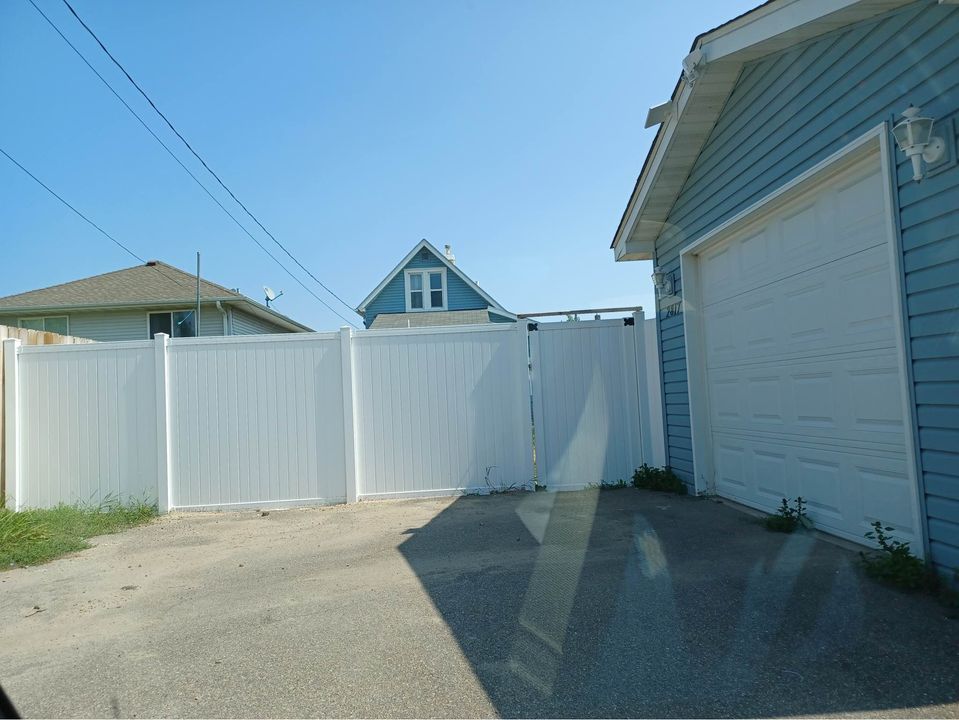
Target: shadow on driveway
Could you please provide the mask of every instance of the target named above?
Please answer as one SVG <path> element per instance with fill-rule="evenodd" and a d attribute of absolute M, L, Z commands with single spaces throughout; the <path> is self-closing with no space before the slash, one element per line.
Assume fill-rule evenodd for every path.
<path fill-rule="evenodd" d="M 526 494 L 457 500 L 425 526 L 414 530 L 399 548 L 454 635 L 497 711 L 504 716 L 769 716 L 797 714 L 955 714 L 959 706 L 941 707 L 959 699 L 959 621 L 947 619 L 935 601 L 882 588 L 861 576 L 855 553 L 805 533 L 786 535 L 765 532 L 754 518 L 713 501 L 629 490 Z"/>

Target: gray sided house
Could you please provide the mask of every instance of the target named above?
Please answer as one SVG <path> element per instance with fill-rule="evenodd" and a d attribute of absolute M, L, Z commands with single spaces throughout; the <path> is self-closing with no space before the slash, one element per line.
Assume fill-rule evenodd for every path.
<path fill-rule="evenodd" d="M 102 341 L 145 340 L 160 332 L 176 337 L 242 335 L 299 332 L 310 332 L 309 328 L 266 307 L 235 291 L 202 279 L 200 283 L 200 320 L 198 328 L 195 318 L 196 296 L 196 277 L 160 261 L 151 261 L 145 264 L 49 287 L 0 298 L 0 325 L 31 328 Z"/>
<path fill-rule="evenodd" d="M 959 126 L 959 7 L 955 2 L 875 0 L 772 1 L 697 38 L 670 101 L 651 109 L 646 126 L 660 126 L 612 243 L 617 261 L 651 259 L 657 267 L 659 349 L 661 353 L 668 462 L 690 485 L 769 512 L 785 497 L 804 496 L 817 527 L 861 543 L 870 523 L 880 520 L 946 571 L 959 566 L 959 171 L 956 149 Z M 916 132 L 901 150 L 893 133 L 910 104 L 934 122 L 932 133 Z"/>
<path fill-rule="evenodd" d="M 495 322 L 516 322 L 516 316 L 507 311 L 455 265 L 455 260 L 448 244 L 445 253 L 441 253 L 425 239 L 414 247 L 356 309 L 364 319 L 365 327 L 372 329 L 467 325 Z"/>

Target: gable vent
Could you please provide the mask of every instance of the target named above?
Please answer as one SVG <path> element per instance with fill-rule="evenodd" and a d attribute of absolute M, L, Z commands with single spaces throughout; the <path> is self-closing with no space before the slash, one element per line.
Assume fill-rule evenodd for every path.
<path fill-rule="evenodd" d="M 429 251 L 425 248 L 423 248 L 420 253 L 420 259 L 425 261 L 429 259 L 430 255 Z"/>

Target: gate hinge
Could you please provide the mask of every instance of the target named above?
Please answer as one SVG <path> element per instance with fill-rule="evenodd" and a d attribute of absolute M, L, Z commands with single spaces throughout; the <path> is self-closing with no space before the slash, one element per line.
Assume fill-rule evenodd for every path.
<path fill-rule="evenodd" d="M 636 320 L 632 317 L 626 317 L 628 318 L 624 318 L 624 326 L 634 326 Z"/>
<path fill-rule="evenodd" d="M 530 322 L 529 324 L 528 322 L 528 331 L 537 331 L 538 329 L 538 325 L 539 324 Z"/>

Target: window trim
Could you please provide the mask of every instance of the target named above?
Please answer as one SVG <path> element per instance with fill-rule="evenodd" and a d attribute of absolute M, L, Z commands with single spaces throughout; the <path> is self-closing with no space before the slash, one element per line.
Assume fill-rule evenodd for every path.
<path fill-rule="evenodd" d="M 172 314 L 180 312 L 195 312 L 196 308 L 194 307 L 188 307 L 184 308 L 175 308 L 170 310 L 150 311 L 146 312 L 146 335 L 147 339 L 152 339 L 150 336 L 150 317 L 155 314 L 168 314 L 171 318 L 171 339 L 176 338 L 172 334 L 173 323 Z M 193 337 L 200 337 L 200 330 L 198 324 L 196 327 L 196 333 Z"/>
<path fill-rule="evenodd" d="M 404 274 L 404 295 L 406 312 L 417 312 L 446 311 L 448 307 L 447 278 L 447 269 L 443 267 L 429 267 L 425 268 L 405 269 Z M 416 308 L 411 307 L 410 292 L 410 275 L 422 275 L 423 279 L 424 307 Z M 438 272 L 441 276 L 441 288 L 443 300 L 442 305 L 436 307 L 429 305 L 430 297 L 429 275 Z"/>
<path fill-rule="evenodd" d="M 63 315 L 28 316 L 18 318 L 18 327 L 24 328 L 23 322 L 39 319 L 43 321 L 44 327 L 40 332 L 55 332 L 53 331 L 49 331 L 45 329 L 47 319 L 58 319 L 63 318 L 66 322 L 66 332 L 62 335 L 69 335 L 70 326 L 69 315 L 65 314 Z"/>

